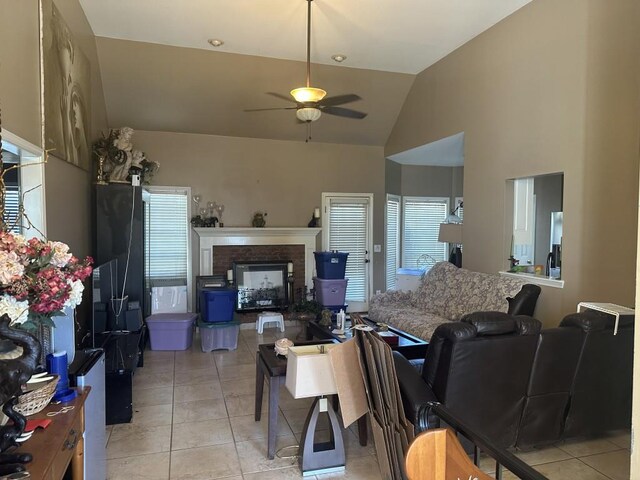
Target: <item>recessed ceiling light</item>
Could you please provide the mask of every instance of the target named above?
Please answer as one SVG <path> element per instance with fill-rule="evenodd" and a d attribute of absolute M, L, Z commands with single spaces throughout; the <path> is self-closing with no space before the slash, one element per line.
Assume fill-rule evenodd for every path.
<path fill-rule="evenodd" d="M 331 56 L 331 58 L 336 62 L 340 63 L 346 60 L 347 56 L 342 54 L 336 54 Z"/>
<path fill-rule="evenodd" d="M 223 45 L 224 43 L 224 41 L 219 39 L 209 39 L 208 42 L 210 44 L 214 47 L 219 47 Z"/>

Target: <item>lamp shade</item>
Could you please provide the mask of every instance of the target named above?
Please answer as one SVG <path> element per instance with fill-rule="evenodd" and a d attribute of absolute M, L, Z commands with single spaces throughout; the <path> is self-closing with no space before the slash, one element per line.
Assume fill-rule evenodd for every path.
<path fill-rule="evenodd" d="M 303 107 L 305 108 L 300 108 L 296 110 L 296 115 L 298 119 L 304 122 L 311 122 L 315 121 L 319 119 L 321 115 L 321 111 L 319 109 L 311 107 Z"/>
<path fill-rule="evenodd" d="M 297 399 L 338 393 L 328 352 L 335 344 L 319 345 L 295 346 L 288 348 L 287 363 L 287 369 L 285 385 L 293 397 Z M 321 352 L 324 347 L 324 353 Z"/>
<path fill-rule="evenodd" d="M 463 224 L 459 223 L 444 223 L 440 225 L 438 241 L 441 242 L 456 244 L 463 244 Z"/>
<path fill-rule="evenodd" d="M 326 94 L 325 90 L 319 88 L 309 87 L 302 87 L 292 90 L 290 93 L 298 103 L 318 102 L 323 99 Z"/>

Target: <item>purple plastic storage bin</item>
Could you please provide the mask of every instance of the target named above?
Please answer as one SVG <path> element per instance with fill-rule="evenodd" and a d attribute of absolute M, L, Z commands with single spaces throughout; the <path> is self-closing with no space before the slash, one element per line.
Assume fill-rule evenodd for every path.
<path fill-rule="evenodd" d="M 323 279 L 315 277 L 313 279 L 314 283 L 314 287 L 316 294 L 316 300 L 323 306 L 327 305 L 331 306 L 340 305 L 344 305 L 345 302 L 348 279 Z"/>
<path fill-rule="evenodd" d="M 344 279 L 345 277 L 346 265 L 348 253 L 336 252 L 314 252 L 316 267 L 317 277 L 321 279 Z"/>
<path fill-rule="evenodd" d="M 202 290 L 200 303 L 201 307 L 202 319 L 205 322 L 228 322 L 233 320 L 233 316 L 236 304 L 237 294 L 237 289 L 214 289 Z"/>
<path fill-rule="evenodd" d="M 193 325 L 198 315 L 194 313 L 162 313 L 152 315 L 146 318 L 146 322 L 149 332 L 150 344 L 152 350 L 185 350 L 189 349 L 192 343 L 193 333 Z"/>

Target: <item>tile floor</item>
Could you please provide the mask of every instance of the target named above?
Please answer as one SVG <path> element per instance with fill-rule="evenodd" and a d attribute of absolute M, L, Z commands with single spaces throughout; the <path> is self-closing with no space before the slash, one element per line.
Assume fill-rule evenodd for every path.
<path fill-rule="evenodd" d="M 262 336 L 251 329 L 241 329 L 237 350 L 202 353 L 197 334 L 190 350 L 174 352 L 145 352 L 145 366 L 135 371 L 133 392 L 134 412 L 132 423 L 108 426 L 108 480 L 174 480 L 178 479 L 201 480 L 217 479 L 236 480 L 285 480 L 301 477 L 295 458 L 266 459 L 266 389 L 261 422 L 254 422 L 255 354 L 258 343 L 270 343 L 283 336 L 294 339 L 300 330 L 295 326 L 283 333 L 267 328 Z M 584 480 L 629 479 L 629 435 L 620 435 L 603 440 L 565 443 L 553 447 L 517 454 L 551 479 L 580 478 Z M 312 477 L 321 480 L 340 477 L 345 479 L 374 480 L 381 478 L 372 444 L 366 447 L 359 446 L 355 426 L 345 431 L 347 464 L 345 473 Z M 277 448 L 297 445 L 311 400 L 294 400 L 283 387 L 280 399 Z M 283 450 L 283 455 L 291 455 L 291 450 Z M 514 478 L 506 471 L 504 478 Z"/>

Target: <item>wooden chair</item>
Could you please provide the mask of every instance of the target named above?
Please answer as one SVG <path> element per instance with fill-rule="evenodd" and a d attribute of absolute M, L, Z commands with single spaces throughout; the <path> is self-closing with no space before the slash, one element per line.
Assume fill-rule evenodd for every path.
<path fill-rule="evenodd" d="M 410 446 L 405 460 L 407 477 L 411 480 L 495 480 L 490 476 L 483 472 L 470 460 L 453 432 L 448 429 L 436 429 L 426 431 L 416 437 Z"/>

